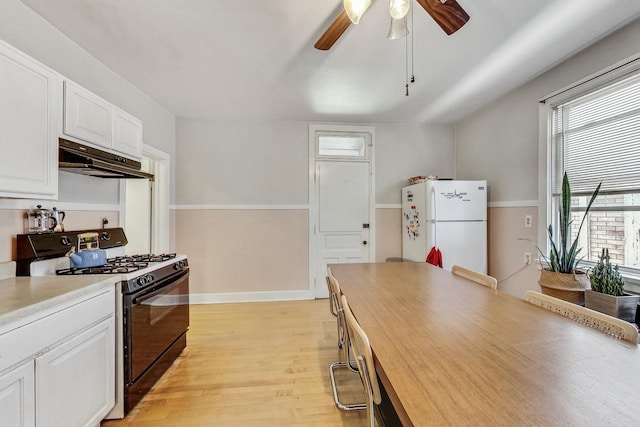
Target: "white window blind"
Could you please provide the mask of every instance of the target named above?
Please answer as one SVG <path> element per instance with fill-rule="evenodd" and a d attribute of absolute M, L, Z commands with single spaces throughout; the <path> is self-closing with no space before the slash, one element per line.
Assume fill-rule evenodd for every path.
<path fill-rule="evenodd" d="M 575 195 L 582 194 L 590 194 L 602 180 L 601 194 L 640 192 L 640 72 L 636 72 L 632 75 L 624 77 L 607 87 L 557 105 L 553 107 L 552 151 L 553 179 L 553 193 L 557 195 L 561 192 L 562 175 L 566 171 L 570 179 L 572 191 Z"/>

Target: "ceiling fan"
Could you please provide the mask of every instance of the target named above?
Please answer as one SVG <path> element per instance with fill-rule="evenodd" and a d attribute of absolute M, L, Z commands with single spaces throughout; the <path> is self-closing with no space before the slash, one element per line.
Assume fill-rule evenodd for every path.
<path fill-rule="evenodd" d="M 416 0 L 435 21 L 449 36 L 461 28 L 470 18 L 463 8 L 458 4 L 456 0 Z M 349 26 L 352 22 L 357 23 L 362 14 L 370 4 L 370 0 L 365 0 L 363 8 L 358 14 L 354 15 L 350 8 L 352 3 L 357 3 L 353 0 L 345 0 L 345 7 L 338 16 L 317 41 L 314 47 L 320 50 L 329 50 Z M 391 0 L 392 14 L 393 12 L 393 0 Z M 409 5 L 407 0 L 404 4 Z"/>

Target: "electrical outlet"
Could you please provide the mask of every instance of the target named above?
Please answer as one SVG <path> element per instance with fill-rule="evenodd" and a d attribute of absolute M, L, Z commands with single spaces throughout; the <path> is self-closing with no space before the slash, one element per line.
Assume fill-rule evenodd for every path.
<path fill-rule="evenodd" d="M 531 228 L 532 226 L 532 215 L 525 215 L 525 220 L 524 224 L 526 228 Z"/>
<path fill-rule="evenodd" d="M 530 265 L 532 261 L 531 256 L 532 256 L 530 252 L 525 252 L 524 255 L 524 259 L 525 265 Z"/>

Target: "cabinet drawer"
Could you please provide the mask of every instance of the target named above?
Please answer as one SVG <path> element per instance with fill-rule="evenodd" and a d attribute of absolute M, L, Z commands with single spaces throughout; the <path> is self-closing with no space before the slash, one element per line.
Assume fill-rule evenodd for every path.
<path fill-rule="evenodd" d="M 111 289 L 87 299 L 73 301 L 61 305 L 58 311 L 0 335 L 0 373 L 13 366 L 23 361 L 37 356 L 54 348 L 71 336 L 89 327 L 103 319 L 114 315 L 115 309 L 115 289 Z"/>

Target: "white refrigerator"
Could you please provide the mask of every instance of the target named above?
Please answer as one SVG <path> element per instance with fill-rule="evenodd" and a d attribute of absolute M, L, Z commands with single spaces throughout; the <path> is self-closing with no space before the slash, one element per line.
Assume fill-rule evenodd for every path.
<path fill-rule="evenodd" d="M 403 230 L 402 249 L 402 257 L 409 261 L 425 262 L 432 248 L 438 249 L 441 254 L 443 269 L 450 270 L 453 265 L 459 265 L 484 274 L 487 272 L 487 181 L 437 180 L 429 180 L 402 188 L 402 226 Z"/>

